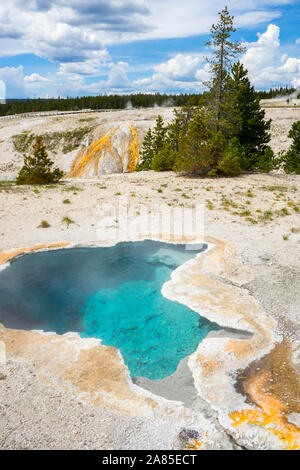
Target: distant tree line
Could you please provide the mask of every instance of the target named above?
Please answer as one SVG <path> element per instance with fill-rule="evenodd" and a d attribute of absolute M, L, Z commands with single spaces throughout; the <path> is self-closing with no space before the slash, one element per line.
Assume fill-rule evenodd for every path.
<path fill-rule="evenodd" d="M 257 96 L 261 99 L 270 99 L 280 97 L 286 97 L 296 92 L 296 89 L 292 87 L 286 86 L 284 87 L 279 87 L 271 88 L 270 90 L 266 91 L 256 91 L 256 96 Z"/>
<path fill-rule="evenodd" d="M 0 105 L 0 116 L 34 112 L 59 111 L 76 111 L 84 109 L 90 109 L 94 110 L 103 109 L 108 109 L 145 108 L 157 106 L 178 106 L 182 106 L 191 100 L 197 106 L 202 95 L 196 94 L 183 94 L 175 95 L 155 93 L 157 94 L 137 93 L 139 94 L 121 95 L 113 95 L 91 96 L 71 98 L 45 99 L 41 99 L 7 100 L 6 104 Z"/>
<path fill-rule="evenodd" d="M 76 111 L 84 109 L 100 110 L 103 109 L 124 109 L 132 107 L 135 108 L 147 108 L 157 106 L 182 107 L 188 103 L 197 106 L 203 99 L 206 95 L 205 91 L 203 94 L 198 93 L 192 94 L 163 94 L 157 93 L 155 94 L 141 93 L 126 95 L 104 95 L 94 96 L 42 99 L 43 98 L 33 99 L 8 99 L 6 104 L 0 104 L 0 116 L 10 115 L 34 112 L 61 111 Z M 254 95 L 260 99 L 267 99 L 279 96 L 286 96 L 295 92 L 295 88 L 284 87 L 280 87 L 264 91 L 254 91 Z"/>

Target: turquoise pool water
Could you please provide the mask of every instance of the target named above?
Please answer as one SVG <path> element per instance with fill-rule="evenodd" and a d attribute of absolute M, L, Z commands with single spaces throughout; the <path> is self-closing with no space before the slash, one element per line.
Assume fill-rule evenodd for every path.
<path fill-rule="evenodd" d="M 128 366 L 132 377 L 141 376 L 153 379 L 159 379 L 171 374 L 175 371 L 180 360 L 195 351 L 199 343 L 209 331 L 218 327 L 183 305 L 164 298 L 161 293 L 162 284 L 169 280 L 173 270 L 196 255 L 195 251 L 186 250 L 184 245 L 174 245 L 147 240 L 140 242 L 120 243 L 112 247 L 90 248 L 78 248 L 37 253 L 21 257 L 0 273 L 0 322 L 9 328 L 26 329 L 38 329 L 55 332 L 61 334 L 71 331 L 77 332 L 83 337 L 96 337 L 102 339 L 103 344 L 117 347 L 121 352 L 125 362 Z"/>

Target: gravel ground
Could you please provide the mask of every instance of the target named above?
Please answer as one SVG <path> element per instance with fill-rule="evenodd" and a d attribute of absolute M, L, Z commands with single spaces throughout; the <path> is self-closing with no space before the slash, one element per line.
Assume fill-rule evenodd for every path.
<path fill-rule="evenodd" d="M 168 449 L 176 447 L 176 442 L 180 428 L 167 421 L 125 416 L 115 411 L 100 407 L 96 407 L 78 399 L 74 394 L 58 387 L 53 388 L 40 382 L 34 373 L 34 365 L 29 361 L 20 360 L 16 361 L 8 361 L 6 365 L 0 365 L 0 449 L 85 449 L 108 450 L 143 449 L 147 450 L 156 449 Z"/>

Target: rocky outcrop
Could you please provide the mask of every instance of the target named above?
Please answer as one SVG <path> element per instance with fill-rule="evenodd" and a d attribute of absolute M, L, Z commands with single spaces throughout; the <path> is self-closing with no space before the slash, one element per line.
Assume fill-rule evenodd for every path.
<path fill-rule="evenodd" d="M 80 150 L 67 177 L 80 177 L 87 178 L 100 176 L 104 174 L 122 173 L 134 171 L 139 161 L 139 152 L 138 133 L 132 123 L 121 123 L 121 124 L 108 130 L 107 132 L 103 134 L 103 127 L 97 127 L 92 136 L 92 144 L 89 146 Z"/>

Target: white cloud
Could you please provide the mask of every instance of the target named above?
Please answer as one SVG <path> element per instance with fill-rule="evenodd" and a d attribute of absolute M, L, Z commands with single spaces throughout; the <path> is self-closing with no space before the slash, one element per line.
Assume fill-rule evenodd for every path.
<path fill-rule="evenodd" d="M 277 25 L 270 24 L 265 32 L 257 34 L 258 38 L 256 42 L 246 43 L 246 51 L 242 57 L 241 60 L 248 70 L 250 80 L 256 87 L 261 88 L 274 87 L 288 84 L 296 87 L 300 86 L 300 59 L 282 53 L 280 45 L 280 29 Z M 165 90 L 174 91 L 178 90 L 193 91 L 199 91 L 203 90 L 203 82 L 209 80 L 209 66 L 205 61 L 203 55 L 189 54 L 177 54 L 166 62 L 164 62 L 154 67 L 154 72 L 151 78 L 147 77 L 135 81 L 134 85 L 144 90 L 149 89 L 159 91 Z"/>
<path fill-rule="evenodd" d="M 138 79 L 134 81 L 134 84 L 139 87 L 141 86 L 142 87 L 148 87 L 150 86 L 152 82 L 151 78 L 144 78 L 142 79 Z"/>
<path fill-rule="evenodd" d="M 242 59 L 243 63 L 248 70 L 250 79 L 255 86 L 260 88 L 273 87 L 284 85 L 292 85 L 296 87 L 300 86 L 300 59 L 294 57 L 290 57 L 286 54 L 282 54 L 280 43 L 280 30 L 278 26 L 270 24 L 267 29 L 263 34 L 258 34 L 258 41 L 246 44 L 247 50 Z"/>
<path fill-rule="evenodd" d="M 85 93 L 98 93 L 104 90 L 130 90 L 157 91 L 172 90 L 200 91 L 203 87 L 202 82 L 208 80 L 208 67 L 200 54 L 176 54 L 164 62 L 153 67 L 151 75 L 136 80 L 131 84 L 127 75 L 128 68 L 125 63 L 112 64 L 107 48 L 108 44 L 142 39 L 186 37 L 208 33 L 212 23 L 217 22 L 217 14 L 224 6 L 224 0 L 212 0 L 208 3 L 197 0 L 162 0 L 12 0 L 0 6 L 0 56 L 31 53 L 60 64 L 58 74 L 47 78 L 34 74 L 24 77 L 22 68 L 11 68 L 2 75 L 15 77 L 19 74 L 20 84 L 18 96 L 26 92 L 37 93 L 74 94 L 81 90 Z M 290 57 L 281 50 L 278 26 L 271 24 L 265 32 L 259 35 L 257 41 L 247 44 L 247 52 L 242 59 L 254 84 L 258 87 L 266 87 L 289 83 L 299 84 L 298 58 Z M 251 27 L 265 21 L 271 21 L 281 15 L 279 7 L 293 2 L 295 0 L 231 0 L 229 7 L 231 14 L 235 15 L 235 26 L 240 27 Z M 107 80 L 86 84 L 83 77 L 95 77 L 108 73 Z M 8 87 L 12 90 L 15 82 L 14 79 Z M 295 43 L 300 44 L 300 37 Z"/>
<path fill-rule="evenodd" d="M 278 69 L 278 76 L 280 77 L 281 74 L 281 82 L 285 77 L 290 79 L 288 83 L 290 83 L 296 88 L 300 87 L 300 59 L 296 58 L 288 58 L 284 64 Z"/>
<path fill-rule="evenodd" d="M 22 29 L 21 24 L 19 24 L 15 21 L 11 11 L 9 9 L 5 8 L 2 6 L 0 6 L 0 38 L 15 39 L 21 37 L 22 33 Z"/>
<path fill-rule="evenodd" d="M 51 96 L 51 97 L 90 94 L 111 93 L 109 92 L 120 93 L 125 93 L 133 91 L 133 86 L 128 79 L 126 69 L 127 64 L 123 61 L 116 65 L 110 64 L 111 68 L 109 72 L 107 80 L 101 80 L 93 83 L 85 84 L 83 75 L 74 73 L 66 74 L 59 74 L 52 76 L 43 76 L 37 73 L 33 73 L 29 75 L 24 75 L 23 66 L 15 67 L 8 67 L 0 68 L 0 83 L 6 83 L 6 98 L 16 98 L 28 97 L 33 98 Z M 0 99 L 4 98 L 0 95 Z"/>
<path fill-rule="evenodd" d="M 300 59 L 294 58 L 288 58 L 281 68 L 279 70 L 283 72 L 286 72 L 290 74 L 294 74 L 296 75 L 300 73 Z"/>
<path fill-rule="evenodd" d="M 109 90 L 117 92 L 120 91 L 124 91 L 128 90 L 129 91 L 133 88 L 127 76 L 127 73 L 125 68 L 125 64 L 120 63 L 120 64 L 113 66 L 109 73 L 108 80 L 106 81 L 100 81 L 99 84 L 102 90 Z"/>
<path fill-rule="evenodd" d="M 18 67 L 8 67 L 0 68 L 0 78 L 6 85 L 6 98 L 13 98 L 21 96 L 25 96 L 24 76 L 23 71 L 23 66 L 21 65 Z"/>
<path fill-rule="evenodd" d="M 224 0 L 210 0 L 210 2 L 205 2 L 197 0 L 190 0 L 186 3 L 181 0 L 149 0 L 148 4 L 150 12 L 149 19 L 149 23 L 153 26 L 151 30 L 140 35 L 141 37 L 151 39 L 156 38 L 187 37 L 196 36 L 209 33 L 211 25 L 218 20 L 218 16 L 217 12 L 224 8 Z M 271 7 L 289 4 L 292 0 L 232 0 L 228 6 L 231 14 L 235 16 L 235 25 L 238 27 L 251 27 L 260 23 L 272 21 L 272 20 L 281 16 L 281 12 Z M 132 35 L 127 34 L 122 37 L 127 40 L 131 39 Z M 137 35 L 134 35 L 135 39 L 139 39 Z"/>
<path fill-rule="evenodd" d="M 288 55 L 287 54 L 283 54 L 280 59 L 280 60 L 283 65 L 286 61 L 288 57 Z"/>
<path fill-rule="evenodd" d="M 195 74 L 199 67 L 203 59 L 202 57 L 195 55 L 190 55 L 178 54 L 167 62 L 159 65 L 155 67 L 156 74 L 160 75 L 173 80 L 184 79 L 190 79 L 195 77 Z"/>
<path fill-rule="evenodd" d="M 257 42 L 245 44 L 247 48 L 247 50 L 243 58 L 243 62 L 246 67 L 250 72 L 253 68 L 261 70 L 265 69 L 268 65 L 272 64 L 276 56 L 279 52 L 280 43 L 279 38 L 280 30 L 278 26 L 271 24 L 268 27 L 266 32 L 262 34 L 258 33 L 258 38 Z"/>
<path fill-rule="evenodd" d="M 112 65 L 109 61 L 110 57 L 107 51 L 103 50 L 104 51 L 100 51 L 97 58 L 88 59 L 84 61 L 77 62 L 73 62 L 61 63 L 58 74 L 61 75 L 68 75 L 89 76 L 93 76 L 98 75 L 104 71 L 102 70 Z"/>
<path fill-rule="evenodd" d="M 25 82 L 30 83 L 34 83 L 49 82 L 50 80 L 48 78 L 44 77 L 37 73 L 31 73 L 33 74 L 24 77 Z"/>
<path fill-rule="evenodd" d="M 7 5 L 0 7 L 0 38 L 10 39 L 21 38 L 19 45 L 21 51 L 28 49 L 39 56 L 63 63 L 78 62 L 94 57 L 108 44 L 124 41 L 159 38 L 184 37 L 208 33 L 212 23 L 217 20 L 217 12 L 225 6 L 223 0 L 212 0 L 208 3 L 197 0 L 190 0 L 186 2 L 179 0 L 74 0 L 10 0 Z M 271 7 L 292 2 L 292 0 L 233 0 L 230 4 L 230 12 L 235 15 L 235 22 L 237 26 L 248 27 L 277 18 L 281 12 Z M 0 47 L 1 52 L 5 55 L 5 48 Z M 18 44 L 14 43 L 15 49 Z"/>
<path fill-rule="evenodd" d="M 208 64 L 205 64 L 203 55 L 189 54 L 177 54 L 166 62 L 164 62 L 154 67 L 154 73 L 151 78 L 145 78 L 134 81 L 134 85 L 142 88 L 143 90 L 148 89 L 157 91 L 161 91 L 165 90 L 174 91 L 184 90 L 189 91 L 198 91 L 203 89 L 203 82 L 209 78 Z"/>
<path fill-rule="evenodd" d="M 71 26 L 64 23 L 58 23 L 54 25 L 49 25 L 47 18 L 41 18 L 39 22 L 35 25 L 35 33 L 27 40 L 32 47 L 33 52 L 40 57 L 44 57 L 50 60 L 63 63 L 74 62 L 78 62 L 94 58 L 100 58 L 105 54 L 105 50 L 102 41 L 98 38 L 96 34 L 81 30 L 80 28 Z"/>
<path fill-rule="evenodd" d="M 66 80 L 60 87 L 61 91 L 60 94 L 65 96 L 71 94 L 80 95 L 93 95 L 105 93 L 115 93 L 119 94 L 132 92 L 134 89 L 127 76 L 126 68 L 127 64 L 122 62 L 116 64 L 109 64 L 111 68 L 108 74 L 107 80 L 102 80 L 90 83 L 85 83 L 82 76 L 74 74 L 65 76 Z"/>
<path fill-rule="evenodd" d="M 152 75 L 131 82 L 127 75 L 128 63 L 124 62 L 112 63 L 106 51 L 102 50 L 98 57 L 79 62 L 62 63 L 57 75 L 44 77 L 37 73 L 24 76 L 23 67 L 5 67 L 0 70 L 0 77 L 7 85 L 7 97 L 26 96 L 34 97 L 47 95 L 54 96 L 65 96 L 75 94 L 124 93 L 139 91 L 149 92 L 162 91 L 176 92 L 187 91 L 194 92 L 203 90 L 203 82 L 209 80 L 209 67 L 202 54 L 176 54 L 168 60 L 153 67 Z M 241 60 L 248 70 L 251 81 L 257 88 L 265 88 L 289 84 L 300 87 L 300 59 L 296 57 L 290 57 L 280 49 L 280 31 L 278 26 L 270 24 L 265 32 L 258 34 L 257 41 L 246 44 L 247 49 Z M 100 73 L 108 73 L 107 79 L 87 84 L 84 80 L 86 75 L 95 76 Z"/>
<path fill-rule="evenodd" d="M 19 45 L 20 54 L 25 49 L 41 57 L 63 63 L 83 61 L 92 57 L 96 59 L 105 48 L 104 42 L 109 40 L 118 41 L 124 33 L 130 32 L 136 34 L 149 31 L 147 23 L 149 11 L 144 0 L 87 0 L 12 0 L 5 6 L 0 6 L 0 47 L 1 54 L 6 55 L 5 48 L 1 47 L 8 40 L 19 39 L 19 44 L 13 43 L 17 54 Z"/>
<path fill-rule="evenodd" d="M 54 77 L 44 77 L 37 73 L 33 73 L 30 75 L 24 75 L 23 65 L 18 66 L 20 67 L 8 67 L 0 68 L 0 82 L 3 81 L 6 86 L 6 98 L 44 97 L 48 94 L 51 96 L 57 96 L 60 94 L 58 88 L 61 84 L 55 81 Z"/>

